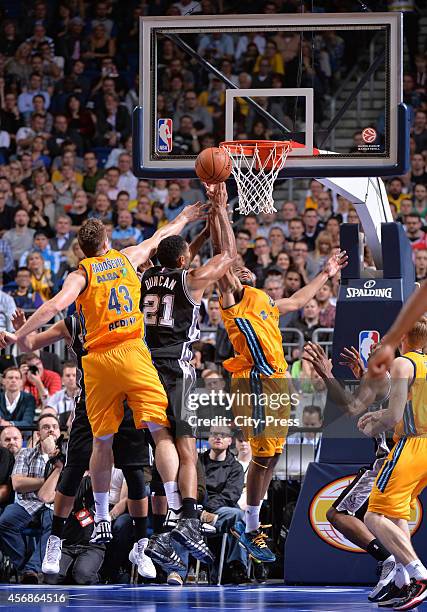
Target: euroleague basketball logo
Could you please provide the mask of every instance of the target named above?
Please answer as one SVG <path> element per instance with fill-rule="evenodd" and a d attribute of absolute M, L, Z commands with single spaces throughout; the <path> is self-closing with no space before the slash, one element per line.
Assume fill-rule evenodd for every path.
<path fill-rule="evenodd" d="M 314 497 L 310 505 L 309 512 L 309 518 L 311 526 L 317 535 L 326 543 L 336 548 L 349 552 L 364 553 L 365 551 L 350 541 L 330 524 L 326 517 L 326 513 L 333 503 L 354 478 L 354 474 L 333 481 L 321 489 Z M 412 535 L 417 531 L 421 523 L 423 511 L 421 504 L 417 498 L 415 508 L 411 509 L 411 517 L 409 523 L 410 530 Z"/>
<path fill-rule="evenodd" d="M 377 138 L 377 133 L 375 129 L 371 127 L 367 127 L 369 128 L 365 128 L 362 132 L 362 138 L 365 143 L 370 144 L 374 142 Z"/>

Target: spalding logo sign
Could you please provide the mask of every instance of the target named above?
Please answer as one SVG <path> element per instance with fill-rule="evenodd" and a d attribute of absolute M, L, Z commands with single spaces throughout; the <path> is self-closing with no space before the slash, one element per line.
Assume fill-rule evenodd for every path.
<path fill-rule="evenodd" d="M 366 552 L 350 541 L 330 524 L 326 517 L 326 513 L 332 504 L 355 477 L 353 474 L 333 481 L 321 489 L 314 497 L 310 505 L 309 514 L 310 524 L 317 535 L 325 542 L 335 548 L 350 552 L 361 553 Z M 411 509 L 411 517 L 409 523 L 410 530 L 412 535 L 418 530 L 422 520 L 422 506 L 417 498 L 415 508 Z"/>
<path fill-rule="evenodd" d="M 377 297 L 381 298 L 392 299 L 392 287 L 375 288 L 376 282 L 375 280 L 369 280 L 364 283 L 363 288 L 351 287 L 347 287 L 346 292 L 346 298 L 373 297 Z"/>

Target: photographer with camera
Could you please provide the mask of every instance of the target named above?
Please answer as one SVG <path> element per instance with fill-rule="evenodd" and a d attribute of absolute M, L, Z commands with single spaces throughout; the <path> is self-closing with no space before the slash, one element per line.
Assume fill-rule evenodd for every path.
<path fill-rule="evenodd" d="M 23 448 L 16 458 L 12 474 L 12 485 L 16 495 L 16 501 L 6 507 L 0 518 L 0 548 L 3 553 L 8 555 L 21 577 L 21 582 L 28 584 L 38 584 L 38 575 L 41 570 L 41 559 L 43 558 L 52 523 L 52 505 L 56 487 L 63 465 L 64 457 L 59 446 L 60 429 L 58 419 L 52 415 L 41 416 L 38 422 L 39 441 L 34 448 Z M 26 545 L 22 530 L 34 524 L 41 529 L 40 540 L 29 560 Z"/>
<path fill-rule="evenodd" d="M 37 408 L 44 406 L 51 395 L 61 390 L 62 385 L 60 376 L 56 372 L 45 369 L 40 358 L 34 353 L 25 353 L 21 358 L 20 372 L 22 373 L 24 386 L 23 387 L 25 391 L 32 394 L 36 401 Z"/>

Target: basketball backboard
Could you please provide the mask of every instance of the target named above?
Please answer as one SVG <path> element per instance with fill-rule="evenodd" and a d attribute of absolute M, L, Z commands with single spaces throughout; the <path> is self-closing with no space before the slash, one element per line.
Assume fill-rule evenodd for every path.
<path fill-rule="evenodd" d="M 198 150 L 189 136 L 193 127 L 202 132 L 196 144 L 216 146 L 223 140 L 261 138 L 298 141 L 303 147 L 294 147 L 279 177 L 362 177 L 404 174 L 409 162 L 409 130 L 408 109 L 402 102 L 402 18 L 400 13 L 303 14 L 214 16 L 141 17 L 141 53 L 139 105 L 134 111 L 133 122 L 134 173 L 143 178 L 195 177 L 194 163 Z M 338 54 L 350 52 L 355 45 L 367 51 L 348 73 L 340 72 Z M 270 71 L 265 57 L 273 55 L 274 72 Z M 254 46 L 261 52 L 257 59 L 250 56 Z"/>

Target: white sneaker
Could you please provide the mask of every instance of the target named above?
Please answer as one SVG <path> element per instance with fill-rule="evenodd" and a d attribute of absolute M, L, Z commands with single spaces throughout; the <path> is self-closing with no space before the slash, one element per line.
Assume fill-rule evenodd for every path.
<path fill-rule="evenodd" d="M 62 540 L 56 536 L 52 535 L 48 537 L 44 558 L 42 564 L 42 572 L 45 574 L 58 574 L 60 570 L 60 562 L 62 550 Z"/>
<path fill-rule="evenodd" d="M 383 562 L 379 562 L 378 567 L 380 578 L 377 584 L 372 591 L 368 594 L 368 600 L 372 602 L 379 602 L 384 596 L 388 589 L 389 584 L 393 579 L 395 575 L 396 563 L 394 558 L 395 557 L 391 556 Z"/>
<path fill-rule="evenodd" d="M 156 570 L 154 565 L 152 561 L 149 557 L 145 555 L 145 549 L 148 543 L 148 538 L 143 538 L 138 541 L 133 547 L 129 554 L 129 560 L 132 564 L 137 565 L 139 575 L 146 578 L 156 578 Z"/>
<path fill-rule="evenodd" d="M 166 527 L 170 529 L 175 529 L 178 523 L 178 522 L 182 517 L 182 511 L 176 511 L 170 508 L 167 512 L 164 522 L 164 527 Z"/>

